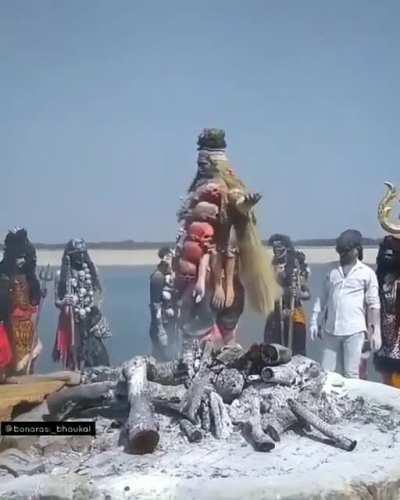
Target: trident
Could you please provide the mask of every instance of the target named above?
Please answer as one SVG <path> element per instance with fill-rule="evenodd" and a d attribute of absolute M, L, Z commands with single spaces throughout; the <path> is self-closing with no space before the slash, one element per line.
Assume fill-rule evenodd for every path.
<path fill-rule="evenodd" d="M 29 374 L 30 372 L 34 347 L 36 346 L 38 339 L 38 327 L 44 300 L 47 294 L 47 282 L 54 280 L 54 273 L 51 268 L 49 264 L 45 267 L 41 267 L 39 271 L 38 275 L 40 282 L 41 297 L 39 302 L 37 314 L 34 334 L 30 351 L 26 370 L 26 374 Z"/>

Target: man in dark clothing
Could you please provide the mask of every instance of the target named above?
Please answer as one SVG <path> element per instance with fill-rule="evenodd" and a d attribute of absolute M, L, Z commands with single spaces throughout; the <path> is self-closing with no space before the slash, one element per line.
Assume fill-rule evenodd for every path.
<path fill-rule="evenodd" d="M 302 306 L 302 300 L 310 300 L 310 292 L 307 283 L 309 272 L 308 266 L 305 261 L 305 256 L 302 252 L 296 251 L 289 237 L 282 234 L 274 234 L 269 240 L 269 246 L 272 247 L 274 255 L 273 259 L 273 263 L 277 279 L 283 290 L 283 296 L 275 303 L 275 309 L 268 318 L 265 326 L 264 339 L 264 343 L 277 343 L 288 346 L 290 329 L 292 332 L 292 344 L 290 347 L 294 354 L 306 355 L 306 319 L 304 310 Z"/>
<path fill-rule="evenodd" d="M 173 253 L 169 247 L 161 247 L 158 253 L 160 261 L 156 269 L 150 276 L 150 309 L 151 315 L 150 332 L 150 336 L 152 343 L 152 355 L 161 360 L 166 360 L 170 358 L 173 339 L 172 330 L 175 323 L 175 310 L 173 306 L 172 297 L 173 292 L 172 285 L 172 266 L 171 268 Z"/>

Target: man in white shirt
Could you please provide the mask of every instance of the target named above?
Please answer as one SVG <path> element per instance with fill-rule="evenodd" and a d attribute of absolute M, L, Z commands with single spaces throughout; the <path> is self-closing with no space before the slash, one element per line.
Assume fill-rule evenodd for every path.
<path fill-rule="evenodd" d="M 380 305 L 377 279 L 373 270 L 362 262 L 362 237 L 360 232 L 355 230 L 346 230 L 336 239 L 336 250 L 339 255 L 339 263 L 327 274 L 321 297 L 316 300 L 310 324 L 310 333 L 313 341 L 317 336 L 324 339 L 324 347 L 322 357 L 322 365 L 325 370 L 332 371 L 336 369 L 337 357 L 339 353 L 343 356 L 343 376 L 351 378 L 358 378 L 362 349 L 366 334 L 374 352 L 381 348 L 380 315 Z"/>

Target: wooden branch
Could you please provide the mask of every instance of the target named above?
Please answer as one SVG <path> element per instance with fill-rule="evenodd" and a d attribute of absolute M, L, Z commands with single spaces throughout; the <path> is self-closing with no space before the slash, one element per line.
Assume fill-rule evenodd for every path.
<path fill-rule="evenodd" d="M 79 407 L 80 408 L 86 408 L 98 405 L 108 397 L 110 397 L 111 391 L 115 384 L 111 382 L 101 382 L 97 383 L 77 386 L 63 389 L 47 397 L 47 403 L 50 413 L 53 418 L 65 418 L 67 414 Z"/>
<path fill-rule="evenodd" d="M 262 415 L 261 420 L 261 424 L 263 431 L 269 434 L 274 441 L 279 442 L 282 434 L 285 432 L 298 422 L 297 418 L 292 411 L 288 408 L 279 408 L 271 414 Z"/>
<path fill-rule="evenodd" d="M 211 421 L 210 406 L 209 397 L 207 394 L 202 400 L 200 408 L 200 418 L 202 427 L 205 432 L 211 432 Z"/>
<path fill-rule="evenodd" d="M 211 422 L 214 433 L 214 436 L 218 439 L 222 439 L 226 438 L 231 434 L 232 430 L 232 422 L 229 416 L 222 399 L 215 391 L 211 391 L 209 395 L 210 401 L 210 408 Z"/>
<path fill-rule="evenodd" d="M 271 367 L 264 367 L 261 372 L 261 378 L 264 382 L 268 383 L 277 384 L 288 386 L 294 385 L 296 380 L 296 371 L 291 367 L 290 364 Z"/>
<path fill-rule="evenodd" d="M 255 398 L 254 403 L 253 413 L 249 419 L 245 424 L 244 430 L 248 435 L 251 440 L 256 451 L 266 452 L 271 450 L 275 448 L 275 444 L 268 435 L 264 432 L 261 424 L 260 403 L 259 398 Z"/>
<path fill-rule="evenodd" d="M 204 346 L 203 354 L 200 362 L 200 366 L 198 371 L 194 377 L 186 395 L 185 399 L 182 404 L 181 409 L 182 414 L 194 424 L 197 422 L 197 415 L 204 395 L 209 388 L 209 385 L 213 375 L 213 373 L 209 370 L 212 362 L 212 345 L 210 342 L 206 342 Z"/>
<path fill-rule="evenodd" d="M 186 419 L 182 419 L 179 424 L 180 428 L 183 433 L 187 438 L 190 443 L 196 442 L 200 442 L 202 439 L 202 433 L 200 429 L 194 425 L 188 420 Z"/>
<path fill-rule="evenodd" d="M 347 451 L 353 451 L 357 444 L 357 441 L 349 439 L 338 432 L 330 425 L 325 422 L 316 415 L 315 415 L 304 406 L 298 402 L 288 398 L 288 403 L 289 407 L 295 415 L 313 427 L 326 436 L 333 440 L 336 446 Z"/>
<path fill-rule="evenodd" d="M 154 416 L 153 408 L 146 393 L 147 379 L 147 362 L 145 357 L 138 356 L 128 365 L 124 366 L 123 373 L 126 379 L 128 388 L 128 398 L 130 405 L 130 410 L 127 425 L 127 436 L 128 440 L 127 447 L 127 451 L 136 454 L 152 453 L 156 447 L 159 441 L 158 424 Z"/>

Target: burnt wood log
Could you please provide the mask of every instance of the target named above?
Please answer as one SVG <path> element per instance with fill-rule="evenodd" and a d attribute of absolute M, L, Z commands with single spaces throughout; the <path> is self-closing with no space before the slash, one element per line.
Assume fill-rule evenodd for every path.
<path fill-rule="evenodd" d="M 343 435 L 310 411 L 304 406 L 298 402 L 288 398 L 288 403 L 289 407 L 298 418 L 307 423 L 332 440 L 337 447 L 347 451 L 353 451 L 357 444 L 357 441 L 349 439 Z"/>
<path fill-rule="evenodd" d="M 204 394 L 210 389 L 210 385 L 213 375 L 212 371 L 210 369 L 212 362 L 212 345 L 210 342 L 206 342 L 204 348 L 200 364 L 199 370 L 193 378 L 181 407 L 181 413 L 195 425 L 197 421 L 197 416 Z"/>
<path fill-rule="evenodd" d="M 226 438 L 231 434 L 232 430 L 232 422 L 226 409 L 222 399 L 215 391 L 211 391 L 209 395 L 210 405 L 210 409 L 211 423 L 214 435 L 218 439 L 222 439 Z"/>
<path fill-rule="evenodd" d="M 263 344 L 263 353 L 269 365 L 279 365 L 289 363 L 292 358 L 292 352 L 289 348 L 279 344 L 270 343 L 272 344 Z"/>
<path fill-rule="evenodd" d="M 292 358 L 289 364 L 297 373 L 299 375 L 305 380 L 313 379 L 320 375 L 322 370 L 320 364 L 313 360 L 307 357 L 300 355 L 296 355 L 292 357 Z"/>
<path fill-rule="evenodd" d="M 185 363 L 181 360 L 176 360 L 165 362 L 160 362 L 151 356 L 146 356 L 147 374 L 147 379 L 150 381 L 156 382 L 163 385 L 168 385 L 172 386 L 181 384 L 188 376 L 188 369 Z"/>
<path fill-rule="evenodd" d="M 80 408 L 84 409 L 98 405 L 112 397 L 112 388 L 116 385 L 112 382 L 99 382 L 97 383 L 65 388 L 47 397 L 46 401 L 51 415 L 54 418 L 65 418 L 73 410 Z"/>
<path fill-rule="evenodd" d="M 211 420 L 210 407 L 210 403 L 208 395 L 205 395 L 203 399 L 202 400 L 200 408 L 200 417 L 202 429 L 206 432 L 211 432 Z"/>
<path fill-rule="evenodd" d="M 262 415 L 261 420 L 261 424 L 262 428 L 265 433 L 269 434 L 274 441 L 279 442 L 282 434 L 293 426 L 298 423 L 298 419 L 292 411 L 288 408 L 279 408 L 271 414 Z"/>
<path fill-rule="evenodd" d="M 283 365 L 271 367 L 264 367 L 261 372 L 261 378 L 264 382 L 289 386 L 295 384 L 296 380 L 296 371 L 289 365 Z"/>
<path fill-rule="evenodd" d="M 222 398 L 225 403 L 229 404 L 235 399 L 240 396 L 243 390 L 245 381 L 243 375 L 239 370 L 231 368 L 226 368 L 221 371 L 216 378 L 215 383 L 215 388 L 218 393 Z"/>
<path fill-rule="evenodd" d="M 127 442 L 126 451 L 136 454 L 152 453 L 158 444 L 159 440 L 158 424 L 155 417 L 152 405 L 146 392 L 147 386 L 147 362 L 146 357 L 137 357 L 129 364 L 124 364 L 123 373 L 127 381 L 128 393 L 128 398 L 130 406 L 129 416 L 127 422 Z"/>
<path fill-rule="evenodd" d="M 190 421 L 186 419 L 182 419 L 179 424 L 180 428 L 183 433 L 187 438 L 190 443 L 196 442 L 200 442 L 202 439 L 202 433 L 201 431 L 197 426 L 193 425 Z"/>
<path fill-rule="evenodd" d="M 275 448 L 275 444 L 271 439 L 264 431 L 261 424 L 260 403 L 259 398 L 255 398 L 254 401 L 253 413 L 245 424 L 244 426 L 244 430 L 247 435 L 250 439 L 256 451 L 265 452 L 270 451 Z"/>

